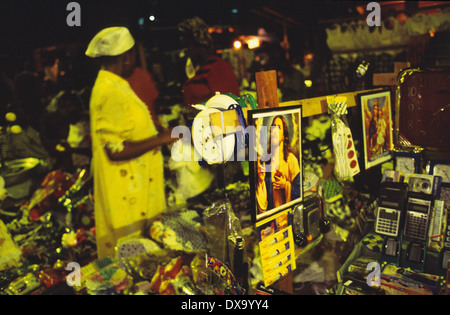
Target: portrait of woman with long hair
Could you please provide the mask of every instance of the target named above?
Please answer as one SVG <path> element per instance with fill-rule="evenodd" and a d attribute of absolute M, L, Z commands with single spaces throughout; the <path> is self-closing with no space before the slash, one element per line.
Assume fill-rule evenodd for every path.
<path fill-rule="evenodd" d="M 258 214 L 262 214 L 270 210 L 284 205 L 301 197 L 301 171 L 299 159 L 293 152 L 291 148 L 292 144 L 289 128 L 285 116 L 281 115 L 276 115 L 272 120 L 270 127 L 270 140 L 268 143 L 268 154 L 270 154 L 270 159 L 264 158 L 258 154 L 257 163 L 256 201 L 257 201 Z"/>

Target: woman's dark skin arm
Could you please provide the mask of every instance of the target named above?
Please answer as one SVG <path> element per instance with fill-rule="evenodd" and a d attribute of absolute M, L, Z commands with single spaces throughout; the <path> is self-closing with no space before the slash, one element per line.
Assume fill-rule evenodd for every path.
<path fill-rule="evenodd" d="M 171 129 L 164 131 L 156 136 L 139 141 L 123 141 L 123 149 L 119 152 L 114 152 L 107 146 L 105 146 L 105 150 L 108 156 L 111 161 L 124 161 L 136 158 L 147 152 L 166 144 L 168 144 L 178 139 L 176 138 L 171 138 Z"/>

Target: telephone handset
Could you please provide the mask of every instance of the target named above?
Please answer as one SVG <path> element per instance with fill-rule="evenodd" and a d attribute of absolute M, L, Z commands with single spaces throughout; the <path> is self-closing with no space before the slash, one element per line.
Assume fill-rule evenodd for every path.
<path fill-rule="evenodd" d="M 376 233 L 383 235 L 396 237 L 398 236 L 402 225 L 405 200 L 408 186 L 406 183 L 394 182 L 382 182 L 380 189 L 380 194 L 378 200 L 378 210 L 375 227 Z"/>

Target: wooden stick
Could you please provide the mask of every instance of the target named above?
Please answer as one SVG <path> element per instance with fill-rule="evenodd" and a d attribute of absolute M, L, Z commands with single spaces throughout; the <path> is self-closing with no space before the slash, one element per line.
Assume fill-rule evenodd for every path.
<path fill-rule="evenodd" d="M 296 100 L 278 103 L 277 106 L 281 107 L 285 106 L 302 105 L 302 117 L 307 117 L 327 113 L 328 109 L 327 96 L 320 96 L 308 99 Z M 235 132 L 235 127 L 239 125 L 239 119 L 235 110 L 230 110 L 219 113 L 214 113 L 210 114 L 211 126 L 215 126 L 219 128 L 213 128 L 215 132 L 214 136 L 220 135 L 222 126 L 222 114 L 223 117 L 225 129 L 224 133 L 227 134 Z M 358 94 L 383 90 L 381 88 L 368 90 L 341 93 L 328 96 L 341 97 L 347 97 L 347 107 L 353 107 L 358 106 Z M 248 123 L 248 111 L 251 108 L 242 108 L 243 114 Z M 264 89 L 267 91 L 262 93 L 268 93 L 269 89 Z M 266 107 L 257 106 L 261 109 Z"/>
<path fill-rule="evenodd" d="M 256 72 L 255 75 L 257 92 L 258 104 L 258 108 L 271 108 L 279 106 L 277 88 L 277 77 L 276 70 L 269 70 L 271 71 Z"/>

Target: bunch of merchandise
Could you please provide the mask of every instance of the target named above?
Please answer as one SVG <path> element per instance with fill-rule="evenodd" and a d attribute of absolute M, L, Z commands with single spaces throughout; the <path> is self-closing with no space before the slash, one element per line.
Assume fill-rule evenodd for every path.
<path fill-rule="evenodd" d="M 85 177 L 86 172 L 82 170 L 71 174 L 56 170 L 49 173 L 29 199 L 18 205 L 15 218 L 3 225 L 3 237 L 10 242 L 2 242 L 0 249 L 2 254 L 8 252 L 18 253 L 16 257 L 11 257 L 9 264 L 2 264 L 0 271 L 1 283 L 0 288 L 1 294 L 50 294 L 60 290 L 64 292 L 71 292 L 71 288 L 66 285 L 65 280 L 68 273 L 65 269 L 69 262 L 77 262 L 84 265 L 96 258 L 95 229 L 92 200 L 89 195 L 89 181 Z"/>
<path fill-rule="evenodd" d="M 156 294 L 160 295 L 225 293 L 227 286 L 222 279 L 216 280 L 217 286 L 211 283 L 211 275 L 215 265 L 208 267 L 206 263 L 207 242 L 202 214 L 197 211 L 186 209 L 169 212 L 150 220 L 145 237 L 121 240 L 116 246 L 116 256 L 97 259 L 91 180 L 84 170 L 69 174 L 57 169 L 47 174 L 38 189 L 18 207 L 17 217 L 6 224 L 0 221 L 1 241 L 0 295 L 86 294 L 94 295 L 137 294 Z"/>

